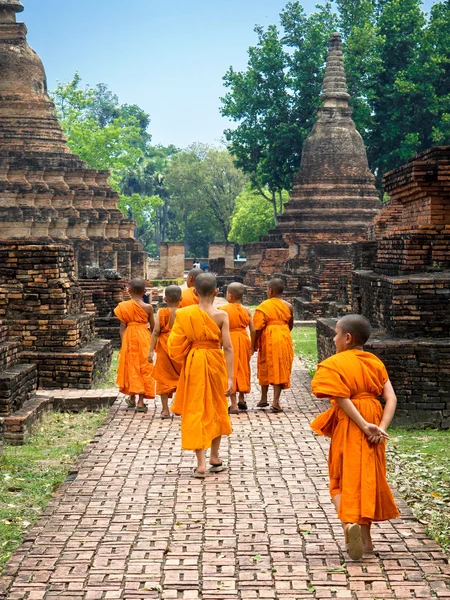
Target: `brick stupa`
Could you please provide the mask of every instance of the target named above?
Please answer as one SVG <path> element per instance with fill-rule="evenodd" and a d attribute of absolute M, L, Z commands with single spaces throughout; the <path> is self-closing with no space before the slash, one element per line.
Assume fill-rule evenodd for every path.
<path fill-rule="evenodd" d="M 258 294 L 272 275 L 282 276 L 286 283 L 288 297 L 295 300 L 296 313 L 299 318 L 314 318 L 328 314 L 330 304 L 342 295 L 342 288 L 348 289 L 350 285 L 352 258 L 351 244 L 365 239 L 367 225 L 378 212 L 380 205 L 372 174 L 369 169 L 364 143 L 353 122 L 346 82 L 340 33 L 331 35 L 322 98 L 323 103 L 318 113 L 318 119 L 304 144 L 300 168 L 296 176 L 294 188 L 284 214 L 279 217 L 278 226 L 259 242 L 246 245 L 247 271 L 244 282 L 249 286 L 249 297 L 259 301 Z"/>
<path fill-rule="evenodd" d="M 103 269 L 116 269 L 125 280 L 135 276 L 146 277 L 147 257 L 141 246 L 134 238 L 134 223 L 125 217 L 117 207 L 118 196 L 108 184 L 108 172 L 88 169 L 87 164 L 71 152 L 67 145 L 52 102 L 48 96 L 45 71 L 40 58 L 29 46 L 26 39 L 27 29 L 24 23 L 16 23 L 16 14 L 24 9 L 19 0 L 0 0 L 0 240 L 31 240 L 37 243 L 69 243 L 75 250 L 75 275 L 79 278 L 85 266 L 94 266 Z"/>

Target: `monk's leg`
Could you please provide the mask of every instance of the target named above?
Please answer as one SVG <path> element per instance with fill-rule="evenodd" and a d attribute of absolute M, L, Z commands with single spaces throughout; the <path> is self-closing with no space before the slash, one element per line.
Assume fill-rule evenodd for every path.
<path fill-rule="evenodd" d="M 272 407 L 275 409 L 281 409 L 280 402 L 280 398 L 282 389 L 282 385 L 277 385 L 273 384 L 274 394 Z"/>
<path fill-rule="evenodd" d="M 214 465 L 219 465 L 223 462 L 222 461 L 219 456 L 219 452 L 221 441 L 221 436 L 218 437 L 212 440 L 211 447 L 210 457 L 209 461 L 211 465 L 216 466 Z"/>
<path fill-rule="evenodd" d="M 144 396 L 143 394 L 139 394 L 138 399 L 137 408 L 143 408 L 145 406 L 144 403 Z"/>
<path fill-rule="evenodd" d="M 205 450 L 195 450 L 197 461 L 197 472 L 201 473 L 205 473 L 206 471 L 206 461 Z"/>
<path fill-rule="evenodd" d="M 237 401 L 237 397 L 236 393 L 233 393 L 230 397 L 231 404 L 230 409 L 232 411 L 237 411 L 238 409 Z"/>
<path fill-rule="evenodd" d="M 343 527 L 347 551 L 350 557 L 354 560 L 359 560 L 363 555 L 365 548 L 363 540 L 362 529 L 364 527 L 357 524 L 341 521 Z M 341 494 L 338 494 L 331 498 L 338 514 L 341 498 Z"/>
<path fill-rule="evenodd" d="M 371 524 L 366 524 L 368 525 L 361 525 L 361 535 L 365 552 L 371 552 L 375 549 L 374 548 L 371 536 Z"/>
<path fill-rule="evenodd" d="M 164 417 L 170 416 L 168 401 L 168 394 L 161 394 L 162 410 L 161 415 Z"/>
<path fill-rule="evenodd" d="M 245 395 L 243 392 L 239 392 L 238 407 L 241 410 L 247 410 L 247 404 L 245 400 Z"/>
<path fill-rule="evenodd" d="M 261 387 L 261 397 L 260 402 L 256 405 L 259 407 L 267 406 L 268 404 L 268 399 L 267 401 L 269 385 L 264 385 L 262 386 Z"/>

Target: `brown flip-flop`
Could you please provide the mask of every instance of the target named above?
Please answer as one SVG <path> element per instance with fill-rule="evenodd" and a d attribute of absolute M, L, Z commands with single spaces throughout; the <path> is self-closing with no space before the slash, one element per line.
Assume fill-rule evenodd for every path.
<path fill-rule="evenodd" d="M 275 414 L 278 414 L 284 412 L 284 409 L 281 407 L 272 406 L 271 408 L 271 412 Z"/>
<path fill-rule="evenodd" d="M 363 557 L 364 553 L 364 548 L 361 536 L 361 528 L 359 524 L 353 523 L 346 527 L 345 533 L 347 544 L 346 549 L 348 554 L 352 560 L 359 560 Z"/>
<path fill-rule="evenodd" d="M 201 479 L 205 479 L 206 477 L 206 472 L 204 473 L 199 472 L 195 467 L 192 472 L 192 476 L 195 478 Z"/>
<path fill-rule="evenodd" d="M 258 408 L 265 408 L 269 406 L 269 403 L 267 402 L 263 403 L 265 402 L 260 402 L 255 406 Z"/>

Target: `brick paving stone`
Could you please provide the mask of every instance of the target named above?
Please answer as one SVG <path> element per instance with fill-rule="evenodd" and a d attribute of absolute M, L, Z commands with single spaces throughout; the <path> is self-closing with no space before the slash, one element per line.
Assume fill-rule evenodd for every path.
<path fill-rule="evenodd" d="M 374 540 L 379 553 L 356 563 L 346 559 L 342 530 L 328 496 L 327 467 L 328 440 L 314 436 L 308 423 L 324 405 L 311 397 L 309 376 L 296 361 L 290 390 L 284 393 L 285 414 L 277 415 L 253 409 L 258 399 L 257 383 L 249 400 L 250 411 L 232 417 L 234 434 L 223 441 L 222 454 L 231 467 L 202 481 L 190 478 L 194 455 L 180 451 L 180 420 L 161 421 L 157 402 L 151 402 L 147 415 L 127 411 L 120 397 L 105 422 L 72 469 L 75 478 L 63 484 L 6 567 L 0 585 L 0 600 L 216 600 L 301 600 L 337 598 L 357 600 L 450 599 L 450 569 L 447 558 L 400 499 L 401 519 L 374 525 Z"/>

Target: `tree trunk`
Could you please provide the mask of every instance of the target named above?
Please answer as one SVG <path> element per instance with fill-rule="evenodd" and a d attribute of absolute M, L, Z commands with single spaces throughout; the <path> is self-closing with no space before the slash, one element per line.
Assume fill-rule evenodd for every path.
<path fill-rule="evenodd" d="M 279 190 L 278 192 L 279 196 L 279 214 L 283 214 L 284 210 L 283 202 L 282 191 L 283 190 Z"/>
<path fill-rule="evenodd" d="M 168 198 L 164 198 L 163 210 L 162 229 L 161 235 L 163 243 L 164 242 L 166 241 L 167 229 L 167 224 L 168 204 Z"/>
<path fill-rule="evenodd" d="M 272 199 L 271 201 L 273 206 L 274 218 L 274 223 L 276 227 L 278 224 L 277 204 L 276 197 L 276 192 L 274 191 L 272 191 Z"/>

